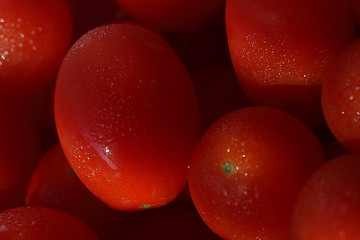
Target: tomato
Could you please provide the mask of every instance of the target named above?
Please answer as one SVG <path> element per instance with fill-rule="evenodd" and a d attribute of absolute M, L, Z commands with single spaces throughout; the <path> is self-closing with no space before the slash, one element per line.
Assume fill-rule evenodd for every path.
<path fill-rule="evenodd" d="M 24 205 L 24 201 L 27 184 L 34 169 L 41 156 L 41 143 L 33 127 L 26 121 L 10 109 L 0 104 L 0 110 L 1 114 L 0 121 L 0 197 L 0 211 L 13 207 Z"/>
<path fill-rule="evenodd" d="M 199 137 L 199 113 L 195 93 L 189 76 L 182 63 L 164 40 L 152 32 L 136 25 L 118 23 L 100 27 L 89 32 L 79 39 L 70 50 L 64 60 L 59 72 L 55 92 L 55 119 L 61 145 L 71 166 L 81 181 L 99 198 L 111 207 L 121 210 L 137 210 L 164 205 L 175 199 L 186 183 L 188 162 L 194 147 Z"/>
<path fill-rule="evenodd" d="M 26 197 L 26 205 L 35 206 L 42 206 L 60 210 L 76 215 L 86 223 L 103 239 L 117 239 L 116 236 L 124 229 L 124 225 L 136 215 L 113 210 L 98 199 L 87 189 L 77 177 L 71 168 L 61 148 L 60 144 L 55 144 L 43 155 L 31 177 L 28 187 Z"/>
<path fill-rule="evenodd" d="M 55 79 L 60 64 L 69 46 L 71 37 L 71 17 L 67 0 L 55 0 L 51 1 L 39 0 L 2 0 L 0 3 L 1 14 L 0 15 L 0 98 L 14 99 L 32 95 L 38 92 Z"/>
<path fill-rule="evenodd" d="M 273 1 L 261 0 L 228 0 L 226 4 L 226 25 L 229 48 L 234 68 L 244 92 L 255 105 L 262 105 L 274 107 L 290 112 L 313 127 L 320 125 L 323 121 L 320 98 L 322 75 L 331 61 L 340 50 L 356 37 L 355 25 L 347 1 L 339 0 L 316 0 L 293 1 L 277 0 Z"/>
<path fill-rule="evenodd" d="M 166 206 L 161 208 L 152 210 L 140 217 L 120 235 L 119 239 L 134 240 L 151 239 L 162 240 L 166 240 L 170 239 L 175 240 L 196 240 L 200 239 L 213 240 L 219 240 L 221 239 L 207 227 L 194 209 L 183 207 Z"/>
<path fill-rule="evenodd" d="M 322 103 L 325 119 L 331 131 L 340 143 L 353 152 L 360 152 L 360 100 L 359 96 L 360 86 L 360 62 L 360 40 L 356 40 L 340 53 L 325 76 L 323 84 L 322 95 Z"/>
<path fill-rule="evenodd" d="M 175 32 L 179 33 L 190 32 L 200 28 L 212 19 L 223 6 L 225 2 L 224 0 L 199 0 L 195 1 L 191 0 L 174 0 L 170 1 L 156 0 L 116 0 L 123 9 L 131 16 L 137 20 L 153 27 L 156 29 L 168 32 Z"/>
<path fill-rule="evenodd" d="M 196 147 L 190 163 L 189 176 L 189 183 L 190 193 L 197 211 L 208 226 L 221 237 L 227 239 L 289 239 L 290 220 L 293 207 L 298 193 L 307 179 L 325 160 L 325 155 L 321 143 L 311 130 L 302 122 L 286 112 L 276 109 L 265 107 L 248 107 L 230 113 L 216 121 L 204 134 Z"/>
<path fill-rule="evenodd" d="M 79 219 L 71 215 L 52 209 L 41 207 L 18 207 L 0 212 L 0 238 L 8 240 L 65 240 L 63 239 L 72 240 L 84 239 L 91 240 L 97 240 L 98 238 L 88 226 Z"/>
<path fill-rule="evenodd" d="M 292 236 L 294 240 L 315 240 L 322 239 L 326 240 L 355 239 L 360 239 L 360 177 L 359 173 L 360 169 L 360 154 L 348 154 L 334 159 L 320 167 L 309 179 L 303 188 L 297 200 L 293 215 Z"/>

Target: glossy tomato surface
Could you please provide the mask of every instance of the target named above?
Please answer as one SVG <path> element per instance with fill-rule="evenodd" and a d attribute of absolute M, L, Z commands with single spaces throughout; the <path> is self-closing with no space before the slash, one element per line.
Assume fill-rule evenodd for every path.
<path fill-rule="evenodd" d="M 64 56 L 70 44 L 72 27 L 69 5 L 66 0 L 54 0 L 50 1 L 42 0 L 2 0 L 0 3 L 1 14 L 0 15 L 0 99 L 5 98 L 10 99 L 20 98 L 26 95 L 31 95 L 38 92 L 55 79 L 59 67 Z"/>
<path fill-rule="evenodd" d="M 195 1 L 191 0 L 174 0 L 170 1 L 154 0 L 116 0 L 119 4 L 126 12 L 137 20 L 155 28 L 156 29 L 168 32 L 175 32 L 180 33 L 193 31 L 203 26 L 213 18 L 223 6 L 226 2 L 223 0 L 199 0 Z"/>
<path fill-rule="evenodd" d="M 360 152 L 360 69 L 360 40 L 356 40 L 344 49 L 335 60 L 324 79 L 322 91 L 322 105 L 325 119 L 331 131 L 340 143 L 353 152 Z"/>
<path fill-rule="evenodd" d="M 333 159 L 322 166 L 312 175 L 303 188 L 297 200 L 293 216 L 292 233 L 292 239 L 297 240 L 317 240 L 322 239 L 327 240 L 360 239 L 360 177 L 359 173 L 360 169 L 360 154 L 348 154 Z"/>
<path fill-rule="evenodd" d="M 41 207 L 17 207 L 0 212 L 0 239 L 13 240 L 76 240 L 81 239 L 94 240 L 98 239 L 92 230 L 84 223 L 79 219 L 71 215 L 53 209 Z"/>
<path fill-rule="evenodd" d="M 322 75 L 328 64 L 340 50 L 356 37 L 354 21 L 347 1 L 337 0 L 309 0 L 297 1 L 277 0 L 273 1 L 261 0 L 229 0 L 226 4 L 226 28 L 231 58 L 239 81 L 248 97 L 254 104 L 275 107 L 290 112 L 312 126 L 320 125 L 323 121 L 320 98 Z"/>
<path fill-rule="evenodd" d="M 78 217 L 91 227 L 100 238 L 108 240 L 117 239 L 120 232 L 124 230 L 124 226 L 128 221 L 136 216 L 136 213 L 120 212 L 111 208 L 102 202 L 91 193 L 78 178 L 71 168 L 63 152 L 59 143 L 57 143 L 50 148 L 42 157 L 32 175 L 28 185 L 25 201 L 26 205 L 31 206 L 42 206 L 51 208 L 70 213 Z"/>
<path fill-rule="evenodd" d="M 176 198 L 186 183 L 188 162 L 199 135 L 199 115 L 196 97 L 191 81 L 184 66 L 165 41 L 157 35 L 141 27 L 131 24 L 111 24 L 90 31 L 76 42 L 65 58 L 59 73 L 55 93 L 55 118 L 61 144 L 65 154 L 77 176 L 93 193 L 111 207 L 123 210 L 134 210 L 165 205 Z"/>
<path fill-rule="evenodd" d="M 190 193 L 196 208 L 207 225 L 222 238 L 229 239 L 264 239 L 285 240 L 289 239 L 290 222 L 292 210 L 298 193 L 307 179 L 325 160 L 325 154 L 320 142 L 311 130 L 302 122 L 286 112 L 276 109 L 265 107 L 247 107 L 228 114 L 216 121 L 203 135 L 195 150 L 190 163 L 189 176 L 189 183 Z"/>

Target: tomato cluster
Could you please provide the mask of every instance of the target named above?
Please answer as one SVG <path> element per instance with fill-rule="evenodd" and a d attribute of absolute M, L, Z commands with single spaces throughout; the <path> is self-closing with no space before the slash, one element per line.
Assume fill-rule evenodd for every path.
<path fill-rule="evenodd" d="M 359 37 L 360 5 L 358 0 L 305 0 L 299 1 L 267 0 L 102 0 L 0 0 L 0 175 L 0 239 L 55 239 L 204 239 L 311 240 L 360 239 L 360 41 Z"/>

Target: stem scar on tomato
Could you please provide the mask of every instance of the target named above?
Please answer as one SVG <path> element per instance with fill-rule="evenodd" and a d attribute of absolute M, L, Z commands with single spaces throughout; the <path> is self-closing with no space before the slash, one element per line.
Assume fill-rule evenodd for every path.
<path fill-rule="evenodd" d="M 223 163 L 222 166 L 222 170 L 225 175 L 230 176 L 234 174 L 236 170 L 237 170 L 235 166 L 232 162 L 228 161 L 227 161 Z"/>
<path fill-rule="evenodd" d="M 152 205 L 150 204 L 146 204 L 142 205 L 138 208 L 143 209 L 148 209 L 152 207 Z"/>

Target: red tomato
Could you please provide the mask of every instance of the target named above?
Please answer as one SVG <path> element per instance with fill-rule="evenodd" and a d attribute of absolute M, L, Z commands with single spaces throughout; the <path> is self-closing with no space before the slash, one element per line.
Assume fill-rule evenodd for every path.
<path fill-rule="evenodd" d="M 19 98 L 25 95 L 31 95 L 39 91 L 47 85 L 55 78 L 60 64 L 69 46 L 71 37 L 71 17 L 67 0 L 54 0 L 50 1 L 40 0 L 0 0 L 0 7 L 1 11 L 0 20 L 0 98 Z"/>
<path fill-rule="evenodd" d="M 97 240 L 98 238 L 88 226 L 79 219 L 71 215 L 52 209 L 41 207 L 18 207 L 0 212 L 0 239 L 13 240 L 77 240 L 81 239 L 92 240 Z"/>
<path fill-rule="evenodd" d="M 200 215 L 208 226 L 221 237 L 227 239 L 260 239 L 289 240 L 289 235 L 291 213 L 298 193 L 307 179 L 325 160 L 325 154 L 320 142 L 311 130 L 302 122 L 291 115 L 280 110 L 264 107 L 248 107 L 236 111 L 222 117 L 209 128 L 202 137 L 195 150 L 190 162 L 189 177 L 189 185 L 191 197 Z"/>
<path fill-rule="evenodd" d="M 224 0 L 195 0 L 197 1 L 189 0 L 174 0 L 170 1 L 156 0 L 116 0 L 119 4 L 126 12 L 137 20 L 154 27 L 156 29 L 168 32 L 179 32 L 177 33 L 189 32 L 198 29 L 211 20 L 223 6 L 225 2 Z"/>
<path fill-rule="evenodd" d="M 199 115 L 196 97 L 191 81 L 185 68 L 176 55 L 163 39 L 149 30 L 132 24 L 112 24 L 90 31 L 78 40 L 68 53 L 59 72 L 55 93 L 55 118 L 61 145 L 70 164 L 82 182 L 98 197 L 111 207 L 123 210 L 136 210 L 164 205 L 175 199 L 186 183 L 188 161 L 199 136 Z"/>
<path fill-rule="evenodd" d="M 360 152 L 360 69 L 360 40 L 356 40 L 341 52 L 334 62 L 324 78 L 322 93 L 322 103 L 325 119 L 331 131 L 340 143 L 353 152 Z"/>
<path fill-rule="evenodd" d="M 77 177 L 69 165 L 61 148 L 60 144 L 56 144 L 43 155 L 32 176 L 28 186 L 26 197 L 26 205 L 41 206 L 48 207 L 71 213 L 77 216 L 90 226 L 97 234 L 102 239 L 110 240 L 111 239 L 118 239 L 118 236 L 123 229 L 125 224 L 134 217 L 134 214 L 120 212 L 110 208 L 94 196 L 81 182 Z"/>
<path fill-rule="evenodd" d="M 24 205 L 24 201 L 27 184 L 35 167 L 41 156 L 41 145 L 38 137 L 32 126 L 26 121 L 14 113 L 9 109 L 0 104 L 0 111 L 1 115 L 0 120 L 0 196 L 0 211 L 13 207 Z"/>
<path fill-rule="evenodd" d="M 322 75 L 332 58 L 347 44 L 355 38 L 355 25 L 347 1 L 339 0 L 308 0 L 298 1 L 276 0 L 271 1 L 265 0 L 228 0 L 226 8 L 226 27 L 231 58 L 239 81 L 245 92 L 254 104 L 275 107 L 290 112 L 312 126 L 317 126 L 323 122 L 320 98 Z"/>
<path fill-rule="evenodd" d="M 322 239 L 327 240 L 360 239 L 360 177 L 359 173 L 360 169 L 360 154 L 348 154 L 334 159 L 325 164 L 312 175 L 303 188 L 297 200 L 293 215 L 292 236 L 294 240 L 317 240 Z"/>

